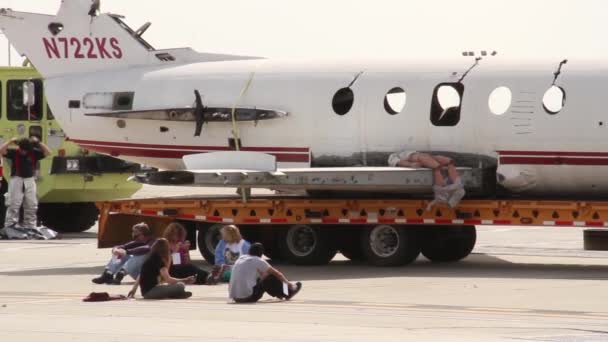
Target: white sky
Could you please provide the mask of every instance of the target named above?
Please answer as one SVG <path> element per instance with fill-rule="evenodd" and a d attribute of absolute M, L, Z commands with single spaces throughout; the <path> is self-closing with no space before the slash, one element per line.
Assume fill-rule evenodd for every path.
<path fill-rule="evenodd" d="M 501 55 L 513 57 L 540 57 L 550 55 L 558 59 L 576 56 L 596 57 L 608 57 L 608 47 L 604 36 L 608 29 L 608 1 L 604 0 L 175 0 L 171 1 L 149 0 L 102 0 L 102 11 L 127 15 L 126 22 L 136 28 L 149 20 L 154 24 L 144 37 L 155 47 L 162 48 L 190 46 L 201 52 L 233 53 L 280 58 L 306 58 L 310 56 L 347 59 L 352 58 L 381 58 L 394 59 L 417 56 L 459 56 L 461 51 L 498 50 Z M 56 13 L 61 0 L 0 0 L 0 7 L 10 7 L 16 10 L 46 13 Z M 7 42 L 0 36 L 0 65 L 7 65 Z"/>

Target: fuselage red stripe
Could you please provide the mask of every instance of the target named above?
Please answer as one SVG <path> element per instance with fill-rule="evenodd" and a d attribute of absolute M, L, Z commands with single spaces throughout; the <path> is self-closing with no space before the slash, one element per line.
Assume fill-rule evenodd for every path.
<path fill-rule="evenodd" d="M 555 156 L 557 157 L 500 157 L 500 164 L 505 165 L 567 165 L 590 166 L 604 166 L 608 165 L 608 158 L 587 158 L 565 157 Z"/>
<path fill-rule="evenodd" d="M 538 156 L 551 157 L 555 156 L 576 157 L 608 157 L 608 152 L 577 152 L 555 151 L 496 151 L 501 156 Z"/>
<path fill-rule="evenodd" d="M 133 148 L 158 149 L 164 149 L 181 151 L 184 150 L 189 150 L 205 152 L 208 151 L 229 151 L 234 150 L 228 146 L 197 146 L 175 145 L 169 145 L 147 144 L 135 143 L 115 142 L 97 141 L 73 139 L 71 141 L 81 145 L 95 146 Z M 241 148 L 243 151 L 262 152 L 280 152 L 303 153 L 309 153 L 311 149 L 303 147 L 252 147 L 246 146 Z"/>
<path fill-rule="evenodd" d="M 130 156 L 150 158 L 169 159 L 182 159 L 184 156 L 197 153 L 207 153 L 205 152 L 195 152 L 191 151 L 169 150 L 147 149 L 138 149 L 123 147 L 108 147 L 92 146 L 85 144 L 81 144 L 81 147 L 94 151 L 111 155 L 116 157 L 125 156 Z M 288 153 L 266 152 L 269 154 L 275 156 L 278 162 L 289 162 L 306 163 L 310 162 L 310 158 L 309 154 L 296 154 Z"/>

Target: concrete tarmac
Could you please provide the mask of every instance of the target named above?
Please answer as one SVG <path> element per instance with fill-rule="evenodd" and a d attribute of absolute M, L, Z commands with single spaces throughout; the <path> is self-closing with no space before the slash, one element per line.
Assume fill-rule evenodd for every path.
<path fill-rule="evenodd" d="M 545 228 L 488 227 L 479 229 L 478 245 L 473 255 L 457 264 L 433 264 L 421 257 L 413 265 L 397 268 L 377 268 L 350 262 L 339 255 L 330 265 L 322 267 L 300 267 L 277 265 L 290 279 L 303 281 L 303 291 L 290 302 L 280 302 L 267 298 L 257 305 L 237 305 L 227 303 L 227 285 L 188 287 L 194 294 L 193 298 L 180 301 L 145 301 L 141 299 L 100 303 L 84 303 L 80 300 L 92 291 L 126 295 L 132 284 L 131 278 L 121 286 L 93 285 L 90 280 L 101 272 L 109 256 L 109 250 L 96 250 L 95 232 L 67 235 L 61 240 L 45 242 L 24 242 L 0 241 L 0 341 L 249 341 L 468 341 L 608 341 L 608 253 L 582 251 L 582 230 L 578 228 Z M 204 269 L 210 267 L 193 251 L 195 262 Z"/>

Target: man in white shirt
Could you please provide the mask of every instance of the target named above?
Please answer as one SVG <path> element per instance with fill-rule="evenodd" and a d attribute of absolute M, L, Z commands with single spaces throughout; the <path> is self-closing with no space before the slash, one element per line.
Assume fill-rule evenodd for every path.
<path fill-rule="evenodd" d="M 288 300 L 294 297 L 301 289 L 302 285 L 300 282 L 294 283 L 289 282 L 283 274 L 268 264 L 262 257 L 264 250 L 263 244 L 255 243 L 250 246 L 249 255 L 243 255 L 237 260 L 232 269 L 232 273 L 229 286 L 229 297 L 237 303 L 254 303 L 260 300 L 265 292 L 273 297 Z"/>

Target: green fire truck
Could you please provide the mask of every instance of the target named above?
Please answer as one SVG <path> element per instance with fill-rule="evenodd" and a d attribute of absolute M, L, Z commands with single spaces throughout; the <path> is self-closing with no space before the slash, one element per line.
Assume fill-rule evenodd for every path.
<path fill-rule="evenodd" d="M 79 232 L 86 231 L 94 225 L 99 215 L 95 202 L 129 197 L 141 188 L 140 184 L 128 181 L 128 177 L 139 170 L 139 165 L 129 163 L 107 156 L 92 153 L 71 142 L 56 121 L 43 96 L 43 83 L 37 71 L 30 67 L 0 67 L 0 90 L 1 94 L 0 127 L 0 144 L 10 139 L 36 136 L 50 147 L 54 153 L 40 162 L 38 174 L 38 194 L 40 201 L 38 215 L 40 223 L 59 232 Z M 11 178 L 8 163 L 3 160 L 4 170 L 0 188 L 0 226 L 4 221 L 5 211 L 4 198 Z M 34 99 L 29 99 L 23 93 L 33 86 Z"/>

